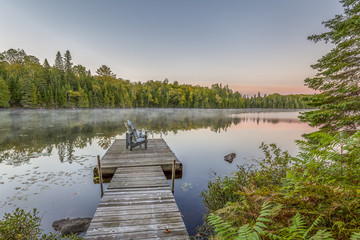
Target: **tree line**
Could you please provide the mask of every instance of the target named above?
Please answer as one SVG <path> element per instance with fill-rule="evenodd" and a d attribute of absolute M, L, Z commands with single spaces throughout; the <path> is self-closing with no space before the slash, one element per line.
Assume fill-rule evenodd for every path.
<path fill-rule="evenodd" d="M 47 59 L 41 65 L 38 57 L 27 55 L 23 49 L 10 49 L 0 53 L 0 107 L 47 108 L 164 108 L 270 108 L 303 109 L 308 107 L 303 99 L 306 95 L 281 95 L 277 93 L 263 96 L 259 94 L 252 96 L 244 95 L 236 91 L 231 90 L 228 85 L 214 84 L 210 87 L 195 86 L 187 84 L 180 84 L 176 81 L 171 84 L 168 79 L 161 81 L 150 80 L 144 83 L 138 82 L 132 82 L 117 77 L 108 66 L 103 65 L 96 70 L 96 75 L 92 75 L 90 71 L 81 65 L 74 65 L 70 51 L 66 51 L 63 55 L 58 51 L 54 63 L 51 67 Z"/>

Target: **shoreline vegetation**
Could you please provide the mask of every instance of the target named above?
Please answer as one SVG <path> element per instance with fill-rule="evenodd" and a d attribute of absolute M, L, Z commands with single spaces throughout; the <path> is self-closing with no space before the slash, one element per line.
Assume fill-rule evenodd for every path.
<path fill-rule="evenodd" d="M 168 79 L 162 81 L 132 82 L 117 77 L 108 66 L 102 65 L 94 75 L 82 65 L 73 66 L 71 53 L 67 50 L 63 56 L 59 51 L 52 67 L 46 59 L 41 65 L 38 57 L 27 55 L 23 49 L 10 49 L 0 53 L 0 108 L 92 108 L 219 108 L 270 108 L 293 109 L 308 109 L 305 99 L 312 96 L 303 94 L 281 95 L 277 93 L 261 96 L 260 91 L 257 95 L 251 96 L 245 95 L 231 89 L 226 85 L 214 84 L 210 87 L 195 86 L 176 82 L 170 83 Z"/>
<path fill-rule="evenodd" d="M 360 35 L 360 0 L 339 0 L 344 9 L 344 13 L 324 22 L 327 32 L 307 37 L 314 42 L 322 41 L 334 44 L 334 48 L 320 59 L 311 67 L 318 72 L 316 76 L 305 80 L 305 84 L 310 88 L 319 92 L 312 97 L 308 103 L 314 110 L 301 113 L 300 119 L 313 127 L 317 127 L 318 131 L 303 135 L 304 139 L 296 141 L 301 151 L 295 156 L 291 156 L 274 144 L 260 146 L 264 153 L 264 159 L 260 161 L 258 167 L 241 166 L 232 176 L 227 176 L 210 181 L 202 194 L 209 215 L 205 217 L 205 224 L 199 230 L 206 237 L 213 239 L 340 239 L 360 240 L 360 81 L 359 77 Z"/>

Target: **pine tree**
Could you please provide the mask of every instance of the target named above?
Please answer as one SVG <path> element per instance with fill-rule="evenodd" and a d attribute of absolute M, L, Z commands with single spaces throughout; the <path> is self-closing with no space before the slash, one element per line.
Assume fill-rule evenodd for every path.
<path fill-rule="evenodd" d="M 32 72 L 25 72 L 23 76 L 22 76 L 20 80 L 21 82 L 22 96 L 21 101 L 21 105 L 26 108 L 33 108 L 38 106 L 37 91 L 37 89 L 34 83 L 34 76 Z"/>
<path fill-rule="evenodd" d="M 360 124 L 360 63 L 360 0 L 341 0 L 344 10 L 343 15 L 337 15 L 332 19 L 324 22 L 325 27 L 330 31 L 317 35 L 313 35 L 308 38 L 315 42 L 322 41 L 329 42 L 335 45 L 333 49 L 319 60 L 318 63 L 312 66 L 319 73 L 313 78 L 309 78 L 305 80 L 306 85 L 310 88 L 321 92 L 310 99 L 309 104 L 318 110 L 303 113 L 301 117 L 303 121 L 309 122 L 311 126 L 318 126 L 321 130 L 330 132 L 342 130 L 352 131 L 360 128 Z"/>
<path fill-rule="evenodd" d="M 73 64 L 71 60 L 72 60 L 72 57 L 69 50 L 67 50 L 64 55 L 64 59 L 63 57 L 64 63 L 64 75 L 65 81 L 68 85 L 69 83 L 73 89 L 78 90 L 80 86 L 79 87 L 79 83 L 75 76 L 72 66 Z"/>
<path fill-rule="evenodd" d="M 55 62 L 53 67 L 61 71 L 65 70 L 64 69 L 64 64 L 63 59 L 60 52 L 58 51 L 56 55 L 56 57 Z"/>
<path fill-rule="evenodd" d="M 64 69 L 66 73 L 70 74 L 72 71 L 72 67 L 73 63 L 71 62 L 72 58 L 72 57 L 69 50 L 67 50 L 64 55 Z"/>

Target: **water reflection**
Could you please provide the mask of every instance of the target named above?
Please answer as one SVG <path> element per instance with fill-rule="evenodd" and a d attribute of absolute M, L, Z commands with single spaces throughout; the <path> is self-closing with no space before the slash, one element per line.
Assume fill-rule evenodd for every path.
<path fill-rule="evenodd" d="M 118 109 L 110 109 L 108 110 L 8 110 L 0 111 L 0 162 L 16 166 L 26 163 L 32 158 L 42 156 L 50 156 L 55 149 L 58 153 L 60 162 L 72 162 L 74 158 L 74 148 L 83 148 L 88 145 L 96 138 L 97 144 L 104 149 L 108 148 L 117 135 L 121 135 L 126 131 L 123 122 L 129 119 L 133 120 L 139 128 L 143 128 L 154 131 L 156 133 L 162 132 L 166 135 L 170 132 L 174 134 L 181 130 L 208 129 L 214 132 L 226 131 L 230 126 L 241 124 L 245 122 L 268 123 L 277 124 L 281 122 L 293 123 L 300 121 L 295 118 L 279 118 L 280 112 L 272 110 L 265 111 L 268 115 L 264 115 L 264 110 L 249 109 L 231 110 L 174 109 L 134 109 L 130 110 Z"/>
<path fill-rule="evenodd" d="M 51 223 L 60 218 L 92 217 L 98 205 L 100 198 L 99 186 L 93 184 L 93 169 L 97 164 L 96 155 L 102 156 L 115 138 L 124 138 L 125 127 L 123 122 L 129 119 L 133 120 L 138 128 L 143 128 L 155 131 L 155 138 L 161 132 L 168 145 L 183 164 L 183 177 L 175 182 L 175 199 L 184 217 L 185 223 L 190 234 L 195 234 L 195 228 L 202 223 L 203 206 L 200 193 L 206 186 L 208 181 L 215 177 L 229 174 L 236 170 L 236 166 L 263 157 L 258 148 L 262 141 L 269 143 L 276 142 L 285 149 L 293 150 L 289 153 L 296 153 L 296 147 L 293 140 L 299 138 L 301 134 L 312 130 L 297 119 L 298 112 L 292 112 L 256 109 L 226 110 L 172 109 L 121 109 L 99 110 L 86 110 L 0 110 L 0 193 L 0 219 L 5 212 L 11 212 L 17 207 L 27 209 L 38 208 L 43 219 L 42 224 L 46 232 L 52 231 Z M 237 155 L 232 165 L 223 160 L 225 155 L 232 152 Z"/>

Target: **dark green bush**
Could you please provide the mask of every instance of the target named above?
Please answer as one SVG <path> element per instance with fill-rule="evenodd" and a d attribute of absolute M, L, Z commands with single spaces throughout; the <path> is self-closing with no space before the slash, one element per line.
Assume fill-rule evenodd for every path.
<path fill-rule="evenodd" d="M 74 235 L 72 236 L 68 236 L 62 237 L 58 234 L 51 233 L 47 234 L 42 234 L 42 230 L 40 228 L 40 224 L 41 220 L 38 216 L 38 211 L 34 208 L 32 212 L 28 212 L 22 209 L 17 208 L 13 213 L 5 213 L 4 217 L 0 222 L 0 239 L 5 240 L 38 240 L 36 239 L 43 240 L 54 240 L 58 239 L 79 240 L 83 238 Z"/>

